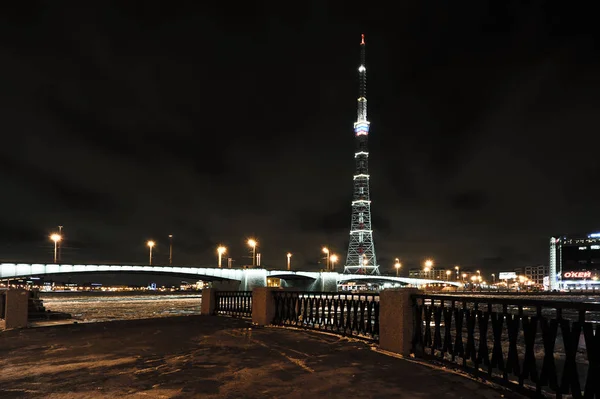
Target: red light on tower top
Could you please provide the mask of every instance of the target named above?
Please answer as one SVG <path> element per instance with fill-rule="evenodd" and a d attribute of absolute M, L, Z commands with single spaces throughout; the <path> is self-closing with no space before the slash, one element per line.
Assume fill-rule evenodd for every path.
<path fill-rule="evenodd" d="M 364 46 L 365 42 L 364 34 L 361 34 L 361 40 L 362 38 L 361 43 L 362 46 L 363 44 Z"/>

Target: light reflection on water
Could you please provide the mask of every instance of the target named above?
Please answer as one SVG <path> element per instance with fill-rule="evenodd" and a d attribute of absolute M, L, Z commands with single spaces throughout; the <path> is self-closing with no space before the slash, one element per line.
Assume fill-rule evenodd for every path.
<path fill-rule="evenodd" d="M 40 296 L 46 309 L 52 311 L 70 313 L 74 319 L 86 322 L 93 322 L 113 320 L 136 319 L 200 314 L 201 297 L 199 293 L 162 294 L 158 293 L 146 294 L 130 294 L 108 293 L 104 294 L 92 293 L 41 293 Z"/>

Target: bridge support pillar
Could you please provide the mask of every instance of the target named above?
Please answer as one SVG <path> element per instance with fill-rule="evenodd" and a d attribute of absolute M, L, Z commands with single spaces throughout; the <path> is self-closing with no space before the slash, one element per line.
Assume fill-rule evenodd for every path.
<path fill-rule="evenodd" d="M 383 350 L 397 353 L 406 356 L 410 355 L 411 348 L 414 331 L 414 311 L 411 296 L 421 292 L 415 288 L 397 288 L 383 290 L 380 294 L 380 301 L 379 320 L 380 326 L 379 347 Z"/>
<path fill-rule="evenodd" d="M 267 271 L 264 269 L 245 269 L 242 279 L 239 286 L 239 291 L 252 291 L 256 288 L 263 287 L 267 287 Z"/>
<path fill-rule="evenodd" d="M 0 320 L 0 329 L 5 329 L 22 328 L 27 327 L 28 315 L 29 293 L 28 291 L 21 289 L 8 289 L 1 294 L 3 297 L 0 304 L 0 309 L 4 309 L 0 314 L 4 318 Z"/>
<path fill-rule="evenodd" d="M 263 326 L 272 324 L 275 314 L 275 301 L 272 292 L 279 289 L 278 288 L 266 287 L 252 289 L 252 323 L 259 326 Z"/>
<path fill-rule="evenodd" d="M 201 315 L 214 315 L 216 306 L 216 294 L 215 296 L 216 289 L 212 288 L 206 288 L 202 290 L 201 313 Z"/>
<path fill-rule="evenodd" d="M 317 288 L 310 291 L 331 292 L 338 292 L 337 282 L 338 283 L 338 272 L 319 272 L 319 278 L 315 281 L 314 288 Z"/>

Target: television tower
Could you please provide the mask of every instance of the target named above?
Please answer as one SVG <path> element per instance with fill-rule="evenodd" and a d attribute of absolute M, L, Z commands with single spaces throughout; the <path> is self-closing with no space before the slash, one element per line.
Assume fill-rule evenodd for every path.
<path fill-rule="evenodd" d="M 356 144 L 355 160 L 354 189 L 353 193 L 350 238 L 345 266 L 344 273 L 354 273 L 376 275 L 380 274 L 376 259 L 371 222 L 368 162 L 368 137 L 370 123 L 367 118 L 365 47 L 364 33 L 360 44 L 361 52 L 361 62 L 359 68 L 359 90 L 357 120 L 354 124 L 354 128 Z"/>

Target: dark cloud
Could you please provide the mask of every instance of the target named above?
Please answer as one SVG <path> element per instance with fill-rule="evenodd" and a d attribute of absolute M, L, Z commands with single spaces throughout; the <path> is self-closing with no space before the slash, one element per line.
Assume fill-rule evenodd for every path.
<path fill-rule="evenodd" d="M 476 190 L 470 190 L 468 191 L 462 192 L 451 197 L 451 206 L 455 209 L 461 211 L 477 211 L 482 209 L 489 201 L 484 192 Z"/>

